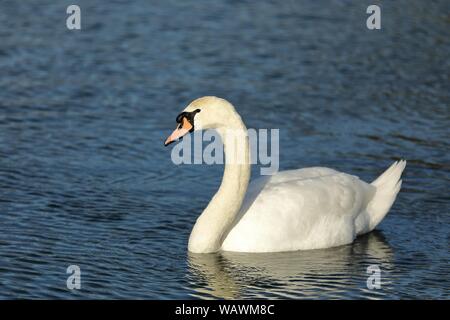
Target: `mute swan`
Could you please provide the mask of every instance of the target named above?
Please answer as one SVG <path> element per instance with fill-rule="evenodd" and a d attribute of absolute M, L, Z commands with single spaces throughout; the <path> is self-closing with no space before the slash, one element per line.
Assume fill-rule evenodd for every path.
<path fill-rule="evenodd" d="M 166 146 L 190 132 L 203 129 L 215 129 L 221 137 L 226 158 L 223 179 L 219 189 L 195 223 L 189 239 L 188 250 L 195 253 L 208 253 L 220 251 L 253 252 L 275 252 L 327 248 L 351 243 L 357 236 L 371 231 L 380 223 L 391 207 L 401 187 L 400 178 L 407 161 L 396 162 L 371 184 L 361 181 L 358 177 L 322 167 L 316 167 L 278 172 L 274 175 L 258 178 L 249 185 L 250 171 L 249 145 L 248 136 L 244 135 L 240 142 L 241 148 L 236 148 L 236 139 L 230 138 L 227 129 L 240 130 L 246 134 L 247 129 L 232 104 L 223 99 L 211 96 L 197 99 L 190 103 L 177 118 L 178 126 L 165 142 Z M 238 153 L 245 161 L 229 161 L 228 153 Z"/>

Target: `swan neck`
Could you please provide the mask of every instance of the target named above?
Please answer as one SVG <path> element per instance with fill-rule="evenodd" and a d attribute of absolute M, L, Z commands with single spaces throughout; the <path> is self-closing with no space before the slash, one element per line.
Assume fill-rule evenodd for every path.
<path fill-rule="evenodd" d="M 233 224 L 234 220 L 240 209 L 248 187 L 250 176 L 250 151 L 247 130 L 240 117 L 236 112 L 237 118 L 228 125 L 229 126 L 217 128 L 219 134 L 224 145 L 225 161 L 225 166 L 224 173 L 220 187 L 206 208 L 197 220 L 190 237 L 189 242 L 189 251 L 193 252 L 202 253 L 215 252 L 220 250 L 222 243 Z"/>

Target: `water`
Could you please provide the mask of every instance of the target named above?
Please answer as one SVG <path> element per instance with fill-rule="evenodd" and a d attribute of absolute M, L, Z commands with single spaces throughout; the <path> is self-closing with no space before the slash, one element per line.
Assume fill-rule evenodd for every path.
<path fill-rule="evenodd" d="M 73 32 L 65 29 L 66 7 L 73 1 L 1 1 L 0 19 L 0 298 L 347 298 L 403 298 L 449 299 L 449 188 L 450 184 L 449 101 L 449 7 L 447 1 L 399 1 L 382 3 L 382 31 L 370 31 L 365 28 L 366 8 L 373 1 L 232 1 L 165 1 L 77 1 L 82 10 L 82 30 Z M 222 166 L 175 166 L 170 159 L 170 148 L 163 148 L 163 141 L 175 126 L 175 117 L 191 99 L 204 95 L 218 95 L 233 101 L 249 128 L 280 128 L 280 164 L 281 170 L 318 165 L 331 167 L 371 181 L 399 157 L 408 159 L 402 190 L 389 215 L 374 232 L 358 239 L 351 245 L 323 250 L 270 254 L 240 254 L 188 255 L 186 245 L 193 223 L 220 184 Z M 81 267 L 82 289 L 74 292 L 66 289 L 66 268 L 73 263 Z M 381 267 L 382 287 L 378 290 L 368 290 L 366 268 L 373 263 Z M 253 178 L 260 172 L 254 167 Z"/>

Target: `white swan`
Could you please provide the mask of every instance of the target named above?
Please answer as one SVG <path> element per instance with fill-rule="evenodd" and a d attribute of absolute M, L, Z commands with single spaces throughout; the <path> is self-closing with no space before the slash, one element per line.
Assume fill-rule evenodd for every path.
<path fill-rule="evenodd" d="M 285 171 L 257 179 L 249 185 L 250 171 L 249 144 L 247 135 L 240 141 L 243 148 L 236 148 L 236 139 L 227 134 L 228 129 L 240 130 L 246 133 L 247 129 L 232 104 L 223 99 L 215 97 L 202 97 L 191 102 L 177 118 L 178 127 L 165 141 L 166 146 L 189 132 L 202 129 L 215 129 L 221 136 L 226 157 L 223 179 L 219 189 L 196 222 L 189 239 L 188 250 L 197 253 L 209 253 L 221 250 L 241 252 L 274 252 L 325 248 L 351 243 L 357 235 L 367 233 L 375 228 L 389 211 L 401 186 L 400 176 L 406 165 L 405 161 L 396 162 L 377 179 L 369 184 L 354 176 L 323 167 L 316 167 Z M 238 149 L 244 161 L 230 161 L 228 155 Z"/>

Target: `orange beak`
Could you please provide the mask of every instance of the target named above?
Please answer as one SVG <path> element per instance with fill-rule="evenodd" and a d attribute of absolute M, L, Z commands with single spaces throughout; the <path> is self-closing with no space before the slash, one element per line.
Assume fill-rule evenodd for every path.
<path fill-rule="evenodd" d="M 183 118 L 181 123 L 166 140 L 164 144 L 166 146 L 174 142 L 188 133 L 189 133 L 193 126 L 186 118 Z"/>

